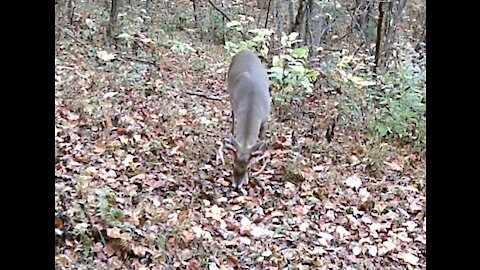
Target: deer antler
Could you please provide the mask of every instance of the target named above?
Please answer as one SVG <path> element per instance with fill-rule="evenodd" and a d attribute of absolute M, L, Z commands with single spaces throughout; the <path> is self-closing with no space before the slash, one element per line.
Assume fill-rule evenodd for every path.
<path fill-rule="evenodd" d="M 254 163 L 256 163 L 263 160 L 263 162 L 261 163 L 263 163 L 261 168 L 257 171 L 256 172 L 252 172 L 252 177 L 254 177 L 258 175 L 265 169 L 267 162 L 265 161 L 266 157 L 270 154 L 268 153 L 263 154 L 261 157 L 255 159 Z"/>
<path fill-rule="evenodd" d="M 220 146 L 217 151 L 216 157 L 216 161 L 217 167 L 219 164 L 220 166 L 219 161 L 221 161 L 223 166 L 225 166 L 225 163 L 223 154 L 223 150 L 224 144 L 222 143 L 221 142 Z"/>
<path fill-rule="evenodd" d="M 217 166 L 219 165 L 219 161 L 221 161 L 223 166 L 225 166 L 224 156 L 223 151 L 224 147 L 229 150 L 236 151 L 235 147 L 231 145 L 230 141 L 228 138 L 224 138 L 224 140 L 220 142 L 220 146 L 217 151 L 216 158 L 216 162 Z"/>

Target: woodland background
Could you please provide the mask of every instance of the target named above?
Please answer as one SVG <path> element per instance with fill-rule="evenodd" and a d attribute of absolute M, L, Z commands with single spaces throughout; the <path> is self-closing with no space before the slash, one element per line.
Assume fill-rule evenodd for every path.
<path fill-rule="evenodd" d="M 120 0 L 106 1 L 80 0 L 56 0 L 55 5 L 55 239 L 56 269 L 420 269 L 426 269 L 425 154 L 426 132 L 426 41 L 425 0 L 262 0 L 206 0 L 185 1 Z M 231 155 L 225 151 L 226 166 L 216 163 L 217 149 L 230 130 L 230 107 L 226 90 L 226 75 L 232 55 L 243 47 L 255 50 L 269 69 L 274 108 L 267 134 L 270 142 L 265 170 L 250 181 L 244 194 L 231 189 Z"/>

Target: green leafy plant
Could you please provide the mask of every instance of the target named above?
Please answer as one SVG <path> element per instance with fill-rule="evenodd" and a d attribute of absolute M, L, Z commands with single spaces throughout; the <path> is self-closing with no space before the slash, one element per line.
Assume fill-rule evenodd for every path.
<path fill-rule="evenodd" d="M 389 70 L 382 78 L 384 87 L 378 101 L 379 107 L 378 113 L 372 118 L 372 122 L 369 124 L 370 128 L 378 132 L 380 136 L 417 142 L 424 145 L 426 142 L 426 109 L 425 72 L 421 67 L 425 62 L 416 63 L 412 58 L 413 52 L 407 48 L 406 52 L 400 52 L 400 60 L 395 67 Z"/>
<path fill-rule="evenodd" d="M 292 48 L 294 44 L 299 42 L 298 35 L 297 33 L 293 33 L 288 36 L 282 36 L 281 41 L 282 48 L 280 54 L 273 56 L 272 66 L 269 70 L 269 75 L 273 80 L 273 85 L 280 90 L 275 93 L 274 100 L 278 101 L 282 101 L 294 98 L 300 98 L 313 92 L 313 83 L 319 75 L 318 71 L 306 67 L 306 60 L 308 57 L 309 51 L 308 47 Z"/>
<path fill-rule="evenodd" d="M 373 74 L 369 67 L 371 63 L 366 60 L 348 55 L 340 56 L 337 64 L 333 71 L 331 67 L 326 73 L 332 73 L 331 79 L 336 81 L 345 91 L 341 98 L 343 102 L 341 107 L 343 124 L 368 132 L 372 135 L 373 140 L 400 140 L 406 142 L 414 142 L 414 145 L 425 145 L 426 139 L 426 100 L 424 62 L 416 60 L 415 55 L 409 48 L 397 48 L 398 58 L 393 61 L 388 71 L 382 75 Z"/>
<path fill-rule="evenodd" d="M 229 57 L 233 57 L 237 52 L 243 49 L 253 49 L 257 51 L 261 56 L 266 57 L 269 52 L 270 42 L 271 38 L 274 33 L 272 30 L 268 29 L 259 28 L 246 30 L 247 25 L 252 18 L 243 16 L 239 16 L 240 19 L 227 23 L 227 36 L 232 37 L 238 37 L 235 39 L 241 39 L 239 34 L 247 32 L 252 38 L 245 40 L 243 40 L 237 43 L 232 41 L 226 41 L 225 48 L 229 56 Z"/>
<path fill-rule="evenodd" d="M 192 46 L 187 43 L 182 42 L 174 40 L 171 40 L 167 43 L 170 45 L 170 49 L 175 53 L 183 55 L 188 54 L 189 54 L 196 51 Z"/>
<path fill-rule="evenodd" d="M 121 228 L 129 228 L 133 229 L 136 227 L 132 224 L 127 222 L 121 221 L 125 218 L 125 214 L 120 209 L 116 208 L 116 200 L 115 193 L 110 189 L 105 188 L 95 191 L 98 196 L 98 201 L 99 213 L 102 218 L 102 220 L 111 226 Z"/>
<path fill-rule="evenodd" d="M 280 90 L 275 92 L 274 97 L 274 101 L 283 101 L 290 98 L 302 97 L 313 92 L 313 83 L 317 78 L 320 72 L 306 67 L 306 62 L 309 52 L 308 47 L 294 48 L 294 45 L 299 42 L 298 33 L 293 33 L 289 35 L 283 35 L 281 39 L 281 44 L 280 53 L 273 56 L 272 63 L 272 67 L 268 70 L 269 76 L 272 80 L 272 86 Z M 252 35 L 252 38 L 238 43 L 227 41 L 225 47 L 230 59 L 239 51 L 246 48 L 250 49 L 254 49 L 262 56 L 266 58 L 268 57 L 271 39 L 274 32 L 268 29 L 252 29 L 247 32 Z M 246 26 L 252 18 L 241 16 L 239 20 L 228 22 L 227 27 L 232 34 L 228 36 L 235 36 L 236 33 L 244 33 Z"/>

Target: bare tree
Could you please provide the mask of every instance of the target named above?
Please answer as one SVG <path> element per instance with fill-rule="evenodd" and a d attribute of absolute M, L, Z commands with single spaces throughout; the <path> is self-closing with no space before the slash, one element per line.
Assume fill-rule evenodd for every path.
<path fill-rule="evenodd" d="M 298 6 L 297 12 L 294 23 L 290 29 L 290 33 L 295 32 L 299 33 L 301 29 L 302 23 L 304 21 L 304 17 L 306 9 L 306 1 L 304 0 L 300 0 Z"/>
<path fill-rule="evenodd" d="M 293 26 L 295 18 L 295 13 L 294 2 L 296 0 L 288 0 L 288 29 L 291 29 Z"/>
<path fill-rule="evenodd" d="M 197 0 L 191 0 L 193 7 L 193 13 L 195 24 L 196 29 L 198 26 L 198 13 Z"/>
<path fill-rule="evenodd" d="M 380 47 L 381 45 L 382 29 L 384 14 L 383 6 L 384 2 L 380 0 L 378 8 L 379 10 L 379 15 L 377 23 L 377 34 L 376 38 L 375 57 L 375 61 L 374 59 L 375 64 L 373 68 L 374 72 L 378 71 L 377 70 L 378 65 L 379 61 L 381 48 Z"/>
<path fill-rule="evenodd" d="M 115 31 L 117 18 L 118 12 L 118 0 L 112 0 L 112 2 L 110 14 L 110 19 L 107 31 L 107 36 L 111 38 L 113 38 Z"/>
<path fill-rule="evenodd" d="M 285 6 L 285 1 L 283 0 L 275 0 L 273 4 L 273 13 L 275 28 L 275 32 L 277 37 L 281 37 L 283 32 L 285 32 L 288 28 L 284 27 L 286 24 L 284 19 L 281 14 L 285 14 L 286 9 Z M 279 44 L 274 44 L 275 47 Z"/>
<path fill-rule="evenodd" d="M 272 0 L 268 0 L 268 4 L 266 17 L 265 21 L 264 28 L 267 28 L 268 21 L 271 8 Z"/>
<path fill-rule="evenodd" d="M 312 58 L 317 55 L 317 50 L 320 46 L 322 35 L 324 32 L 324 21 L 322 11 L 322 7 L 318 1 L 313 0 L 309 0 L 307 8 L 308 8 L 306 23 L 306 40 L 309 45 L 311 45 L 311 50 L 310 54 Z"/>
<path fill-rule="evenodd" d="M 268 0 L 257 0 L 257 8 L 262 9 L 267 9 L 268 5 Z"/>

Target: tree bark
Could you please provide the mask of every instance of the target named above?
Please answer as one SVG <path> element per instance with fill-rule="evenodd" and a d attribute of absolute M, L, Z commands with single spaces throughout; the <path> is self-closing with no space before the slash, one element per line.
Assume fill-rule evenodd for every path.
<path fill-rule="evenodd" d="M 293 25 L 290 30 L 290 33 L 295 32 L 299 33 L 300 28 L 304 18 L 306 6 L 304 0 L 300 0 L 299 3 L 297 11 L 297 13 L 294 24 Z"/>
<path fill-rule="evenodd" d="M 116 26 L 117 17 L 118 13 L 118 0 L 112 0 L 111 10 L 110 15 L 110 20 L 107 32 L 108 37 L 113 38 Z"/>
<path fill-rule="evenodd" d="M 376 74 L 377 70 L 380 56 L 380 51 L 382 32 L 383 19 L 384 15 L 383 4 L 385 2 L 381 1 L 379 3 L 379 16 L 377 24 L 377 35 L 376 39 L 375 58 L 375 64 L 373 68 L 373 69 Z"/>

